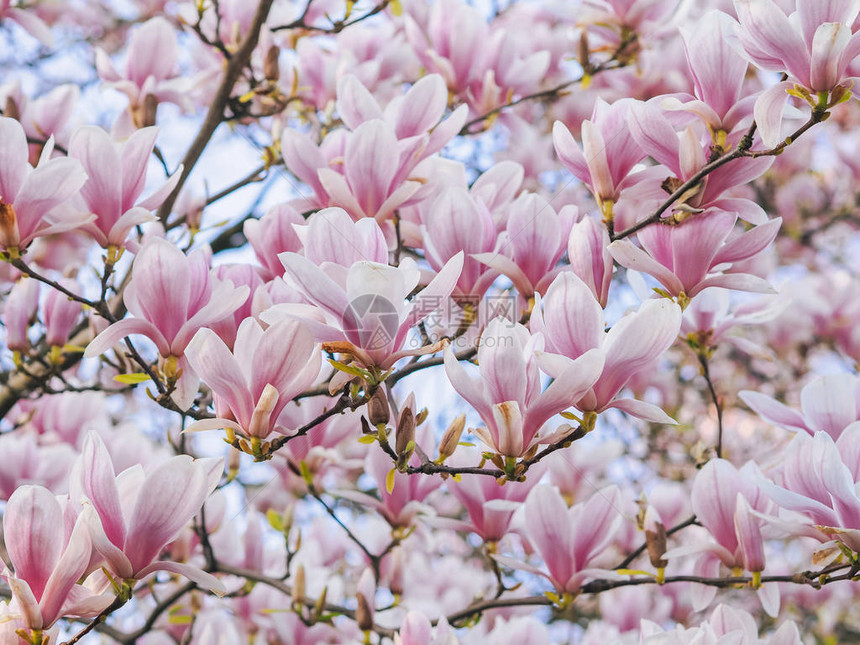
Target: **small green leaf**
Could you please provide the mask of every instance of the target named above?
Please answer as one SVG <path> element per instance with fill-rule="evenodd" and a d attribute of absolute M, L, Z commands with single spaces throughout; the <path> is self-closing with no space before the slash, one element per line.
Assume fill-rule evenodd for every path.
<path fill-rule="evenodd" d="M 369 374 L 366 370 L 356 367 L 342 363 L 333 359 L 328 359 L 332 366 L 339 370 L 344 372 L 355 376 L 359 376 L 363 378 L 369 378 Z"/>
<path fill-rule="evenodd" d="M 374 435 L 363 435 L 358 438 L 358 442 L 364 444 L 372 444 L 377 441 L 377 437 Z"/>
<path fill-rule="evenodd" d="M 132 373 L 128 374 L 122 374 L 114 376 L 114 380 L 121 383 L 133 385 L 145 382 L 151 379 L 148 374 L 142 373 Z"/>
<path fill-rule="evenodd" d="M 273 509 L 270 508 L 266 513 L 267 520 L 272 528 L 279 532 L 283 532 L 283 517 Z"/>
<path fill-rule="evenodd" d="M 385 487 L 386 485 L 386 491 L 390 494 L 392 493 L 395 483 L 395 479 L 396 469 L 392 468 L 386 476 Z"/>
<path fill-rule="evenodd" d="M 621 575 L 642 575 L 650 577 L 654 577 L 654 574 L 643 570 L 627 569 L 618 569 L 614 571 Z"/>

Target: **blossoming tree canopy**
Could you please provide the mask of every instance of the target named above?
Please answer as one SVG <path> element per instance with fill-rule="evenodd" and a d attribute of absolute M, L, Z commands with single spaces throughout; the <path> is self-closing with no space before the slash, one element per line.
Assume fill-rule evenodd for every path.
<path fill-rule="evenodd" d="M 856 604 L 860 593 L 860 214 L 860 108 L 853 97 L 860 70 L 860 0 L 521 0 L 158 0 L 43 2 L 0 1 L 0 514 L 0 645 L 120 644 L 173 645 L 668 643 L 848 643 L 860 641 Z"/>

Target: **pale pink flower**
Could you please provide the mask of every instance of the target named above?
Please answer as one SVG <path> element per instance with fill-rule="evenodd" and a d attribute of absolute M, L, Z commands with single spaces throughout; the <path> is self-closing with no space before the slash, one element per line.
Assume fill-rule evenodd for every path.
<path fill-rule="evenodd" d="M 466 254 L 455 293 L 462 296 L 481 297 L 498 276 L 497 272 L 489 269 L 479 258 L 496 256 L 498 234 L 492 217 L 486 206 L 463 188 L 451 187 L 444 190 L 434 199 L 425 216 L 425 224 L 421 228 L 423 242 L 427 259 L 433 269 L 439 271 L 443 265 L 460 252 Z"/>
<path fill-rule="evenodd" d="M 5 546 L 14 575 L 7 568 L 3 573 L 29 629 L 34 630 L 48 629 L 62 616 L 93 617 L 112 602 L 113 597 L 96 595 L 76 583 L 86 572 L 91 559 L 92 546 L 85 522 L 80 517 L 71 527 L 67 524 L 61 504 L 51 492 L 41 486 L 25 485 L 17 489 L 6 504 L 3 521 Z"/>
<path fill-rule="evenodd" d="M 356 262 L 349 268 L 344 285 L 336 283 L 319 267 L 304 257 L 293 253 L 284 253 L 279 256 L 286 269 L 286 278 L 311 302 L 326 319 L 322 324 L 313 312 L 287 305 L 277 305 L 262 315 L 264 321 L 272 323 L 284 316 L 301 316 L 309 325 L 318 341 L 329 342 L 345 341 L 352 347 L 348 350 L 363 366 L 387 369 L 402 357 L 436 350 L 433 345 L 428 348 L 403 349 L 410 329 L 436 309 L 452 293 L 463 265 L 462 252 L 451 259 L 411 302 L 406 299 L 419 283 L 421 273 L 412 259 L 404 258 L 398 267 L 367 261 Z"/>
<path fill-rule="evenodd" d="M 458 522 L 449 526 L 475 532 L 486 542 L 497 542 L 507 534 L 514 514 L 521 506 L 532 489 L 540 480 L 545 468 L 541 461 L 530 469 L 525 482 L 511 482 L 503 486 L 499 485 L 494 478 L 480 475 L 462 474 L 458 480 L 447 479 L 447 488 L 461 503 L 468 513 L 469 522 Z M 447 461 L 448 465 L 455 466 L 474 465 L 480 461 L 480 456 L 476 451 L 463 448 L 455 452 Z"/>
<path fill-rule="evenodd" d="M 819 432 L 825 432 L 835 440 L 860 419 L 860 379 L 850 374 L 832 374 L 818 377 L 803 387 L 801 391 L 801 411 L 799 412 L 766 395 L 752 391 L 742 391 L 739 395 L 742 400 L 765 420 L 786 429 L 797 432 L 805 432 L 812 436 Z"/>
<path fill-rule="evenodd" d="M 321 355 L 312 335 L 299 320 L 286 320 L 275 323 L 264 330 L 254 318 L 247 318 L 240 324 L 232 352 L 214 332 L 206 328 L 200 329 L 186 348 L 186 355 L 192 368 L 213 391 L 217 418 L 200 420 L 190 425 L 188 431 L 221 428 L 230 428 L 245 436 L 264 439 L 273 432 L 286 433 L 287 429 L 277 423 L 279 415 L 290 400 L 313 384 L 319 374 Z"/>
<path fill-rule="evenodd" d="M 196 394 L 199 380 L 184 355 L 185 348 L 198 329 L 218 321 L 230 315 L 245 302 L 249 294 L 248 286 L 234 287 L 231 282 L 218 280 L 211 275 L 206 254 L 198 250 L 186 257 L 176 246 L 161 238 L 149 238 L 134 260 L 132 278 L 124 296 L 126 306 L 133 316 L 114 323 L 90 342 L 84 356 L 95 357 L 106 351 L 127 336 L 137 334 L 146 336 L 155 343 L 162 359 L 175 361 L 175 365 L 167 365 L 168 377 L 176 379 L 175 401 L 183 409 L 190 406 Z"/>
<path fill-rule="evenodd" d="M 636 175 L 630 175 L 632 168 L 644 158 L 645 154 L 631 135 L 626 120 L 631 100 L 619 100 L 610 105 L 601 99 L 597 99 L 591 120 L 583 120 L 581 128 L 582 150 L 577 144 L 569 130 L 561 121 L 555 121 L 553 128 L 553 144 L 561 163 L 588 187 L 606 215 L 611 214 L 612 204 L 618 201 L 622 191 L 636 181 Z"/>
<path fill-rule="evenodd" d="M 557 213 L 546 199 L 534 193 L 524 193 L 510 205 L 506 233 L 501 239 L 501 247 L 497 252 L 473 254 L 474 258 L 510 278 L 522 298 L 527 300 L 537 293 L 543 293 L 561 269 L 556 266 L 567 245 L 571 229 L 578 216 L 578 209 L 574 206 L 565 206 Z"/>
<path fill-rule="evenodd" d="M 15 352 L 26 352 L 30 347 L 28 332 L 31 322 L 35 318 L 38 307 L 40 284 L 37 280 L 29 278 L 21 278 L 13 286 L 4 305 L 3 322 L 6 332 L 6 347 Z"/>
<path fill-rule="evenodd" d="M 302 225 L 306 222 L 299 212 L 287 204 L 281 204 L 270 209 L 259 219 L 247 219 L 243 226 L 243 231 L 255 253 L 257 259 L 262 266 L 260 272 L 264 280 L 268 281 L 281 276 L 283 272 L 283 268 L 278 258 L 278 254 L 284 252 L 297 252 L 301 250 L 302 244 L 295 230 L 293 225 Z"/>
<path fill-rule="evenodd" d="M 188 93 L 193 86 L 193 79 L 181 75 L 178 66 L 179 47 L 174 27 L 164 17 L 154 17 L 132 31 L 129 41 L 125 64 L 122 72 L 118 71 L 104 50 L 96 47 L 96 67 L 100 78 L 110 86 L 127 95 L 130 103 L 129 109 L 134 127 L 140 127 L 151 124 L 144 123 L 143 114 L 146 97 L 151 94 L 158 102 L 174 103 L 189 111 L 193 106 Z"/>
<path fill-rule="evenodd" d="M 49 346 L 63 347 L 67 342 L 82 311 L 82 303 L 71 299 L 57 289 L 51 289 L 45 299 L 44 308 L 44 321 L 46 332 L 45 340 Z M 76 281 L 64 277 L 57 282 L 69 291 L 75 293 L 80 291 L 80 286 Z"/>
<path fill-rule="evenodd" d="M 487 325 L 482 334 L 477 356 L 481 378 L 471 378 L 457 360 L 449 344 L 446 348 L 444 358 L 446 373 L 455 390 L 478 412 L 486 427 L 473 430 L 488 447 L 502 455 L 513 457 L 520 457 L 535 444 L 552 440 L 540 434 L 544 424 L 553 416 L 565 410 L 585 395 L 598 377 L 603 366 L 603 355 L 600 350 L 585 352 L 576 360 L 571 360 L 564 370 L 557 373 L 552 384 L 542 393 L 537 360 L 534 355 L 535 341 L 524 326 L 497 317 Z"/>
<path fill-rule="evenodd" d="M 583 411 L 601 412 L 610 407 L 615 407 L 634 416 L 656 422 L 671 423 L 672 419 L 656 406 L 639 400 L 627 398 L 615 398 L 635 373 L 648 366 L 676 341 L 681 322 L 680 307 L 667 299 L 648 300 L 635 312 L 625 316 L 606 332 L 603 311 L 588 286 L 572 272 L 562 272 L 548 289 L 544 300 L 538 297 L 532 315 L 530 325 L 535 334 L 542 333 L 547 351 L 539 355 L 544 368 L 551 376 L 558 377 L 573 366 L 577 359 L 596 349 L 605 357 L 599 375 L 585 391 L 569 398 L 568 402 Z"/>
<path fill-rule="evenodd" d="M 628 240 L 617 240 L 608 247 L 611 254 L 618 263 L 626 268 L 650 274 L 658 280 L 667 294 L 678 298 L 684 306 L 695 296 L 709 287 L 715 287 L 761 293 L 774 293 L 773 289 L 767 281 L 753 274 L 731 271 L 731 264 L 755 257 L 773 242 L 781 224 L 781 218 L 776 218 L 742 233 L 735 234 L 736 213 L 717 210 L 712 210 L 692 217 L 678 226 L 652 225 L 636 233 L 641 249 Z"/>
<path fill-rule="evenodd" d="M 558 591 L 564 593 L 576 593 L 584 582 L 590 577 L 607 577 L 608 571 L 588 567 L 612 544 L 624 518 L 620 510 L 622 503 L 621 492 L 614 486 L 600 490 L 587 501 L 568 508 L 558 491 L 552 487 L 541 484 L 531 492 L 525 503 L 525 528 L 529 541 L 543 559 L 549 573 L 509 557 L 493 556 L 503 564 L 547 577 Z"/>
<path fill-rule="evenodd" d="M 76 194 L 87 178 L 79 161 L 66 158 L 52 159 L 53 149 L 53 140 L 49 138 L 35 168 L 29 164 L 29 149 L 25 133 L 20 123 L 8 117 L 0 117 L 0 141 L 4 142 L 0 150 L 0 247 L 14 255 L 24 251 L 34 238 L 70 230 L 86 223 L 90 218 L 55 208 L 63 205 Z"/>
<path fill-rule="evenodd" d="M 20 8 L 11 6 L 12 0 L 2 0 L 0 3 L 0 20 L 7 18 L 12 21 L 17 23 L 25 30 L 47 47 L 53 47 L 53 38 L 49 27 L 36 14 L 34 7 Z"/>
<path fill-rule="evenodd" d="M 737 36 L 748 58 L 762 69 L 788 73 L 789 80 L 778 83 L 761 94 L 755 103 L 755 119 L 765 145 L 771 147 L 780 142 L 780 128 L 783 110 L 791 89 L 797 84 L 815 93 L 821 92 L 827 94 L 839 87 L 849 90 L 855 79 L 849 76 L 848 66 L 860 53 L 860 34 L 852 33 L 853 24 L 860 10 L 858 3 L 851 0 L 841 2 L 796 0 L 796 10 L 789 15 L 772 0 L 733 0 L 740 25 L 736 30 Z"/>
<path fill-rule="evenodd" d="M 100 127 L 86 126 L 76 130 L 69 145 L 69 157 L 80 160 L 88 175 L 88 180 L 81 189 L 81 195 L 89 211 L 96 216 L 96 220 L 82 228 L 103 248 L 123 246 L 130 230 L 138 225 L 155 219 L 151 211 L 159 206 L 173 190 L 181 174 L 182 166 L 158 189 L 145 199 L 138 200 L 145 187 L 148 162 L 155 143 L 158 128 L 152 127 L 140 129 L 123 142 L 116 142 Z"/>
<path fill-rule="evenodd" d="M 0 435 L 0 452 L 4 457 L 3 466 L 0 470 L 0 499 L 9 499 L 16 489 L 24 484 L 40 484 L 55 493 L 66 493 L 69 470 L 73 461 L 77 454 L 73 447 L 64 443 L 40 446 L 34 433 L 19 431 Z"/>
<path fill-rule="evenodd" d="M 162 463 L 147 474 L 139 464 L 116 475 L 112 461 L 101 438 L 93 432 L 85 440 L 81 456 L 75 465 L 70 484 L 72 499 L 84 499 L 84 509 L 79 517 L 88 527 L 93 546 L 105 560 L 109 570 L 124 580 L 139 580 L 156 571 L 162 570 L 179 574 L 217 593 L 224 593 L 225 589 L 218 579 L 190 564 L 157 560 L 162 551 L 198 512 L 206 499 L 216 487 L 223 471 L 223 459 L 208 458 L 195 460 L 185 455 L 175 456 Z"/>
<path fill-rule="evenodd" d="M 612 278 L 614 265 L 612 257 L 608 249 L 610 242 L 608 231 L 605 226 L 592 217 L 584 217 L 571 228 L 567 249 L 571 269 L 589 288 L 601 307 L 605 308 L 608 300 L 608 294 Z"/>

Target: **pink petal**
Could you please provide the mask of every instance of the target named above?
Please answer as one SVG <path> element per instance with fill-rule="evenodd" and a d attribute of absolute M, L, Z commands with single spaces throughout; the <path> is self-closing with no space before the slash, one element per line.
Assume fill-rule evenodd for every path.
<path fill-rule="evenodd" d="M 781 128 L 784 108 L 789 97 L 787 90 L 792 89 L 794 84 L 788 80 L 776 84 L 763 92 L 755 102 L 754 111 L 754 118 L 764 145 L 768 148 L 773 148 L 782 141 Z"/>
<path fill-rule="evenodd" d="M 162 356 L 167 356 L 170 352 L 167 342 L 156 327 L 151 323 L 145 320 L 134 318 L 126 318 L 111 325 L 89 343 L 84 354 L 84 358 L 92 358 L 100 355 L 111 349 L 126 337 L 133 335 L 142 335 L 146 336 L 155 342 Z"/>
<path fill-rule="evenodd" d="M 201 327 L 186 348 L 185 354 L 190 365 L 199 376 L 217 395 L 225 400 L 238 419 L 244 422 L 250 420 L 254 405 L 249 392 L 250 385 L 242 377 L 243 372 L 237 360 L 227 347 L 222 339 L 209 329 Z M 243 357 L 248 361 L 252 357 Z"/>
<path fill-rule="evenodd" d="M 9 559 L 15 571 L 16 577 L 27 582 L 35 597 L 41 599 L 54 569 L 61 557 L 63 546 L 63 533 L 61 529 L 63 522 L 62 510 L 55 496 L 43 486 L 23 485 L 16 489 L 9 498 L 4 513 L 4 540 Z"/>
<path fill-rule="evenodd" d="M 375 119 L 383 119 L 382 109 L 372 95 L 356 76 L 349 74 L 340 79 L 337 86 L 337 94 L 336 109 L 344 123 L 350 130 L 354 130 L 363 123 Z"/>
<path fill-rule="evenodd" d="M 627 113 L 627 121 L 631 136 L 645 153 L 668 168 L 678 177 L 683 177 L 679 164 L 679 140 L 676 132 L 669 122 L 656 107 L 650 104 L 641 102 L 634 102 L 630 106 Z"/>
<path fill-rule="evenodd" d="M 556 153 L 564 166 L 579 179 L 584 183 L 591 186 L 592 182 L 589 166 L 584 155 L 567 127 L 559 121 L 556 121 L 553 126 L 553 142 Z"/>
<path fill-rule="evenodd" d="M 227 593 L 227 589 L 219 579 L 195 566 L 190 564 L 165 561 L 159 561 L 151 564 L 137 572 L 138 579 L 142 579 L 154 572 L 161 570 L 181 575 L 202 588 L 212 592 L 220 597 Z"/>
<path fill-rule="evenodd" d="M 76 584 L 88 567 L 92 551 L 92 546 L 86 523 L 79 518 L 74 528 L 63 553 L 53 570 L 40 600 L 40 605 L 45 626 L 53 624 L 62 614 L 62 610 L 70 591 Z"/>
<path fill-rule="evenodd" d="M 684 291 L 684 286 L 671 270 L 658 262 L 647 253 L 630 242 L 625 240 L 617 240 L 608 246 L 611 255 L 620 265 L 633 270 L 650 274 L 663 284 L 672 295 L 677 295 Z"/>
<path fill-rule="evenodd" d="M 101 127 L 86 126 L 78 129 L 73 136 L 69 145 L 69 156 L 79 160 L 87 171 L 88 179 L 81 190 L 81 195 L 92 210 L 99 215 L 102 231 L 107 232 L 119 218 L 123 211 L 122 204 L 122 179 L 120 158 L 110 137 Z"/>

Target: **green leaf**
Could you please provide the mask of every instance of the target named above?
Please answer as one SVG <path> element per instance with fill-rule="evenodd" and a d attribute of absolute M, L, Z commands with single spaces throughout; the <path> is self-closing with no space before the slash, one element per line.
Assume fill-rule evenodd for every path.
<path fill-rule="evenodd" d="M 114 380 L 121 383 L 133 385 L 145 382 L 151 379 L 148 374 L 142 373 L 132 373 L 128 374 L 122 374 L 114 376 Z"/>
<path fill-rule="evenodd" d="M 385 487 L 386 485 L 386 491 L 390 494 L 392 493 L 395 483 L 395 477 L 396 469 L 392 468 L 386 476 Z"/>
<path fill-rule="evenodd" d="M 374 435 L 363 435 L 358 438 L 358 442 L 364 444 L 372 444 L 377 441 L 377 437 Z"/>
<path fill-rule="evenodd" d="M 283 517 L 273 509 L 270 508 L 266 513 L 267 520 L 272 528 L 279 532 L 283 532 Z"/>

